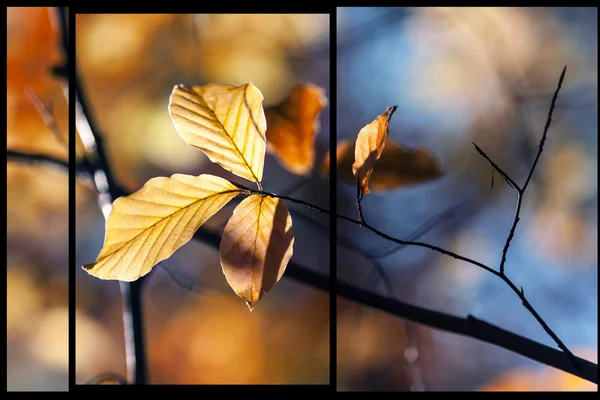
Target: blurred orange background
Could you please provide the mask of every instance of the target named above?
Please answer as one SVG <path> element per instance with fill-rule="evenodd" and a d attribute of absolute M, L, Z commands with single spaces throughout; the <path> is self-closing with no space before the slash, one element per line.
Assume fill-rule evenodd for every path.
<path fill-rule="evenodd" d="M 22 162 L 8 161 L 7 169 L 7 390 L 66 390 L 68 386 L 68 174 L 66 168 L 45 164 L 28 165 Z M 52 76 L 50 68 L 63 62 L 57 34 L 54 26 L 55 10 L 43 8 L 20 8 L 8 7 L 7 12 L 7 148 L 11 150 L 49 155 L 62 160 L 67 160 L 68 109 L 62 81 Z M 56 137 L 46 125 L 26 93 L 28 87 L 50 108 L 58 126 L 60 137 Z"/>
<path fill-rule="evenodd" d="M 193 175 L 208 173 L 231 178 L 220 166 L 211 163 L 203 153 L 185 143 L 176 132 L 168 112 L 169 95 L 176 84 L 200 85 L 212 82 L 239 85 L 252 81 L 263 93 L 265 106 L 280 102 L 296 82 L 310 82 L 329 90 L 329 17 L 325 15 L 76 15 L 77 68 L 92 111 L 101 131 L 116 178 L 130 192 L 137 190 L 150 178 L 181 173 Z M 284 277 L 256 306 L 252 314 L 227 284 L 220 265 L 218 250 L 193 240 L 153 270 L 144 295 L 146 338 L 151 383 L 227 384 L 232 383 L 272 383 L 325 384 L 329 382 L 329 295 Z M 77 383 L 83 383 L 104 370 L 126 375 L 120 293 L 117 282 L 99 280 L 77 269 Z M 309 215 L 324 229 L 294 217 L 294 212 L 313 213 L 304 208 L 288 205 L 294 219 L 295 240 L 293 261 L 329 275 L 329 240 L 326 216 Z M 96 260 L 104 237 L 104 220 L 91 190 L 83 184 L 77 187 L 77 264 L 81 265 Z M 285 171 L 273 157 L 266 155 L 263 183 L 265 190 L 279 192 L 302 179 Z M 328 183 L 314 177 L 292 196 L 329 208 Z M 319 158 L 329 147 L 329 112 L 327 108 L 320 115 L 321 130 L 316 137 Z M 220 233 L 236 205 L 232 202 L 204 225 Z"/>

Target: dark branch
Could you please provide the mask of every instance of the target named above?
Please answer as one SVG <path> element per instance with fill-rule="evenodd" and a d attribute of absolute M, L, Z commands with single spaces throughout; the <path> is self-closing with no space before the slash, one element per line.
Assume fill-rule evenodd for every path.
<path fill-rule="evenodd" d="M 7 161 L 14 161 L 35 164 L 39 163 L 44 164 L 49 164 L 57 166 L 68 170 L 69 166 L 69 162 L 66 160 L 62 160 L 48 155 L 42 154 L 32 153 L 28 153 L 12 150 L 7 150 Z"/>
<path fill-rule="evenodd" d="M 542 137 L 540 141 L 537 154 L 526 181 L 522 188 L 520 187 L 491 160 L 478 146 L 473 143 L 474 147 L 479 153 L 483 157 L 489 162 L 517 192 L 518 198 L 514 219 L 508 236 L 503 249 L 498 275 L 520 298 L 524 306 L 534 317 L 547 333 L 559 346 L 572 362 L 574 367 L 577 368 L 577 363 L 572 353 L 567 347 L 550 328 L 547 324 L 536 311 L 526 298 L 523 289 L 519 290 L 515 284 L 505 275 L 505 266 L 507 259 L 507 254 L 518 224 L 520 220 L 520 215 L 524 193 L 527 188 L 542 152 L 543 148 L 551 122 L 553 112 L 557 98 L 559 92 L 563 82 L 566 70 L 566 65 L 562 72 L 555 92 L 553 96 L 547 119 Z"/>
<path fill-rule="evenodd" d="M 519 217 L 522 203 L 522 199 L 530 181 L 536 166 L 541 155 L 550 125 L 553 112 L 557 98 L 559 92 L 563 82 L 566 70 L 566 65 L 561 74 L 557 88 L 553 96 L 546 123 L 542 137 L 540 141 L 537 154 L 526 180 L 522 188 L 521 187 L 514 185 L 518 193 L 518 200 L 514 220 L 503 250 L 502 259 L 500 266 L 500 273 L 503 274 L 508 250 L 511 242 L 514 236 L 517 225 L 520 219 Z"/>
<path fill-rule="evenodd" d="M 361 304 L 365 304 L 403 318 L 438 329 L 471 337 L 492 344 L 496 345 L 536 361 L 565 371 L 597 384 L 598 380 L 598 369 L 596 364 L 575 356 L 577 369 L 571 364 L 563 352 L 500 328 L 471 316 L 462 318 L 414 306 L 375 294 L 338 281 L 337 286 L 338 295 L 348 298 Z"/>
<path fill-rule="evenodd" d="M 482 149 L 481 149 L 474 143 L 472 143 L 475 148 L 479 154 L 487 160 L 490 164 L 505 180 L 509 185 L 510 186 L 520 192 L 521 190 L 517 184 L 499 167 L 484 153 Z M 493 183 L 492 186 L 493 188 Z"/>
<path fill-rule="evenodd" d="M 357 178 L 357 185 L 356 183 L 357 189 L 357 208 L 358 212 L 359 222 L 364 223 L 365 221 L 362 208 L 363 191 L 361 185 L 360 180 L 361 179 Z"/>
<path fill-rule="evenodd" d="M 552 99 L 543 134 L 539 144 L 538 151 L 527 178 L 522 188 L 517 187 L 518 195 L 517 206 L 512 226 L 504 246 L 500 266 L 500 273 L 501 277 L 521 299 L 524 305 L 536 319 L 545 330 L 572 361 L 575 366 L 577 366 L 574 356 L 567 347 L 549 327 L 528 301 L 525 296 L 523 289 L 519 290 L 516 286 L 504 273 L 508 250 L 515 233 L 517 225 L 520 220 L 520 214 L 523 197 L 533 174 L 542 152 L 549 128 L 551 124 L 552 116 L 556 101 L 564 79 L 567 67 L 565 66 L 562 72 L 555 92 Z"/>
<path fill-rule="evenodd" d="M 486 265 L 469 258 L 461 256 L 455 253 L 436 246 L 425 243 L 413 241 L 409 241 L 396 238 L 382 232 L 373 227 L 365 222 L 361 223 L 360 221 L 338 214 L 337 217 L 347 221 L 364 227 L 379 236 L 389 241 L 403 245 L 408 245 L 427 248 L 445 255 L 447 255 L 456 259 L 461 260 L 479 267 L 499 277 L 499 273 Z"/>
<path fill-rule="evenodd" d="M 539 144 L 538 152 L 535 159 L 525 183 L 522 188 L 522 192 L 525 191 L 530 181 L 539 159 L 542 152 L 543 148 L 551 122 L 554 109 L 558 94 L 561 88 L 566 72 L 567 67 L 566 64 L 561 74 L 557 88 L 553 96 L 546 123 L 542 137 Z"/>

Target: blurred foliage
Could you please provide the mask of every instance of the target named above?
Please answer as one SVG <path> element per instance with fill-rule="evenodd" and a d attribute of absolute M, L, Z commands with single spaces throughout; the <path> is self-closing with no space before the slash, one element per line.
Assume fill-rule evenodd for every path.
<path fill-rule="evenodd" d="M 137 190 L 150 178 L 181 173 L 192 175 L 208 173 L 240 181 L 183 141 L 175 130 L 168 111 L 169 97 L 175 85 L 182 84 L 189 86 L 217 83 L 240 85 L 251 81 L 262 91 L 265 106 L 280 103 L 296 83 L 307 82 L 329 89 L 329 55 L 318 50 L 329 43 L 329 16 L 323 15 L 78 15 L 76 21 L 78 72 L 96 121 L 101 131 L 116 178 L 130 192 Z M 251 313 L 228 286 L 220 266 L 218 250 L 192 240 L 153 270 L 144 295 L 145 321 L 150 381 L 157 383 L 329 383 L 329 296 L 284 278 Z M 100 336 L 101 341 L 81 339 L 78 319 L 77 380 L 81 384 L 106 369 L 126 376 L 120 296 L 117 282 L 99 280 L 77 270 L 77 311 L 87 317 L 86 337 Z M 327 227 L 327 217 L 309 216 L 313 223 L 295 217 L 294 212 L 311 213 L 304 208 L 288 206 L 294 219 L 295 253 L 291 260 L 324 273 L 329 274 L 329 240 Z M 77 231 L 77 265 L 95 261 L 102 244 L 104 233 L 104 221 L 88 188 L 81 184 L 78 188 Z M 268 154 L 265 161 L 263 187 L 278 194 L 303 179 L 286 171 Z M 293 196 L 327 208 L 330 200 L 326 181 L 310 178 Z M 329 112 L 326 108 L 320 115 L 321 131 L 316 135 L 318 164 L 329 146 Z M 237 202 L 231 202 L 204 225 L 222 230 Z"/>
<path fill-rule="evenodd" d="M 68 175 L 66 170 L 45 164 L 27 165 L 21 162 L 8 162 L 7 173 L 7 390 L 66 390 L 68 369 L 68 315 L 67 311 L 68 289 Z M 28 87 L 50 108 L 65 142 L 68 132 L 68 109 L 61 81 L 51 75 L 50 68 L 60 63 L 62 59 L 56 31 L 54 9 L 9 7 L 7 13 L 7 149 L 50 155 L 65 160 L 68 153 L 66 146 L 55 138 L 25 92 Z"/>
<path fill-rule="evenodd" d="M 524 291 L 542 316 L 568 346 L 597 350 L 597 8 L 486 8 L 339 8 L 337 23 L 337 140 L 354 140 L 360 129 L 388 106 L 399 105 L 390 128 L 390 138 L 409 149 L 426 148 L 439 158 L 445 176 L 435 181 L 368 196 L 362 203 L 365 219 L 374 227 L 400 238 L 410 237 L 425 221 L 459 205 L 458 215 L 440 221 L 420 239 L 496 267 L 514 215 L 517 194 L 496 174 L 493 191 L 489 164 L 471 147 L 475 142 L 518 183 L 524 182 L 536 154 L 553 93 L 565 63 L 568 67 L 543 153 L 525 197 L 521 220 L 508 256 L 507 273 Z M 561 374 L 506 351 L 471 339 L 419 327 L 410 341 L 400 334 L 386 336 L 390 324 L 373 316 L 371 311 L 355 306 L 338 307 L 338 385 L 344 390 L 408 390 L 423 387 L 427 390 L 476 390 L 487 386 L 491 390 L 508 390 L 509 386 L 491 383 L 523 367 L 533 375 L 545 374 L 550 378 L 530 379 L 528 389 L 588 389 L 588 385 L 547 384 Z M 389 254 L 377 259 L 390 277 L 399 300 L 462 316 L 470 313 L 489 322 L 552 346 L 551 341 L 503 282 L 470 265 L 422 248 L 401 248 L 343 221 L 337 229 L 352 245 L 371 254 Z M 386 295 L 369 259 L 346 247 L 338 247 L 338 278 Z M 355 187 L 340 183 L 338 187 L 338 213 L 356 216 Z M 417 370 L 408 368 L 402 353 L 408 344 L 418 347 Z M 356 363 L 354 354 L 361 351 L 344 343 L 352 337 L 363 349 L 364 364 Z M 365 326 L 380 336 L 375 348 L 365 337 Z M 360 314 L 360 323 L 345 323 Z"/>

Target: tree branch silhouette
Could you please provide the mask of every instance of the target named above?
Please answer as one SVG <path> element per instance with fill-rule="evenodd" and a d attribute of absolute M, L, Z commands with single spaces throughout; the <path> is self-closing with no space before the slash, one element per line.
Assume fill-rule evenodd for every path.
<path fill-rule="evenodd" d="M 41 165 L 49 164 L 58 167 L 63 168 L 68 170 L 69 166 L 69 161 L 60 159 L 55 157 L 44 154 L 38 153 L 23 152 L 14 150 L 7 149 L 7 161 L 22 162 L 32 164 L 43 164 Z"/>
<path fill-rule="evenodd" d="M 341 281 L 337 281 L 337 294 L 362 304 L 365 304 L 378 309 L 434 328 L 467 336 L 504 348 L 533 360 L 553 367 L 580 377 L 597 384 L 598 380 L 598 369 L 596 364 L 573 355 L 577 365 L 576 369 L 568 357 L 561 351 L 508 331 L 478 319 L 470 315 L 465 318 L 458 317 L 443 313 L 411 305 L 360 289 Z"/>

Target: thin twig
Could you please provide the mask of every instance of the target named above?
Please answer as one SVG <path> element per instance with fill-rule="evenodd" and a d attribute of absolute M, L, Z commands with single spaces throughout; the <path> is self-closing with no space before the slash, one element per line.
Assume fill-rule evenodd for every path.
<path fill-rule="evenodd" d="M 488 161 L 493 168 L 502 176 L 509 185 L 510 186 L 518 191 L 522 191 L 521 190 L 517 184 L 498 166 L 485 154 L 482 149 L 481 149 L 473 142 L 472 144 L 479 154 Z M 493 183 L 492 186 L 493 188 Z"/>
<path fill-rule="evenodd" d="M 561 74 L 557 88 L 553 96 L 546 123 L 542 137 L 539 144 L 538 152 L 532 166 L 528 176 L 522 188 L 522 192 L 524 192 L 528 186 L 543 149 L 543 148 L 551 122 L 554 109 L 558 94 L 561 88 L 566 72 L 567 67 L 566 64 Z"/>
<path fill-rule="evenodd" d="M 42 118 L 45 124 L 58 142 L 62 145 L 66 147 L 67 143 L 64 138 L 58 127 L 55 119 L 50 109 L 50 107 L 45 104 L 35 92 L 34 90 L 29 87 L 25 89 L 27 95 Z"/>
<path fill-rule="evenodd" d="M 547 333 L 558 345 L 573 363 L 574 367 L 577 368 L 577 363 L 572 352 L 567 347 L 551 329 L 536 311 L 526 298 L 523 289 L 519 290 L 516 286 L 505 274 L 505 266 L 510 245 L 515 234 L 516 228 L 520 219 L 520 213 L 522 206 L 523 197 L 533 174 L 542 152 L 543 148 L 551 122 L 553 112 L 557 98 L 563 82 L 567 67 L 565 66 L 562 72 L 555 92 L 554 93 L 542 137 L 540 141 L 537 154 L 524 185 L 520 187 L 506 174 L 478 147 L 473 143 L 476 149 L 507 181 L 511 183 L 518 195 L 517 205 L 513 222 L 502 252 L 502 256 L 499 269 L 499 276 L 520 298 L 524 306 L 534 317 Z"/>
<path fill-rule="evenodd" d="M 465 257 L 439 247 L 426 243 L 414 241 L 409 241 L 396 238 L 380 231 L 367 223 L 361 222 L 352 218 L 337 214 L 338 218 L 345 220 L 364 227 L 379 236 L 389 241 L 403 245 L 408 245 L 427 248 L 445 255 L 461 260 L 479 267 L 495 275 L 499 276 L 499 273 L 481 262 Z"/>
<path fill-rule="evenodd" d="M 365 222 L 361 202 L 362 204 L 363 195 L 363 191 L 361 185 L 360 178 L 357 177 L 357 185 L 356 183 L 357 191 L 357 205 L 359 221 L 362 223 Z"/>

